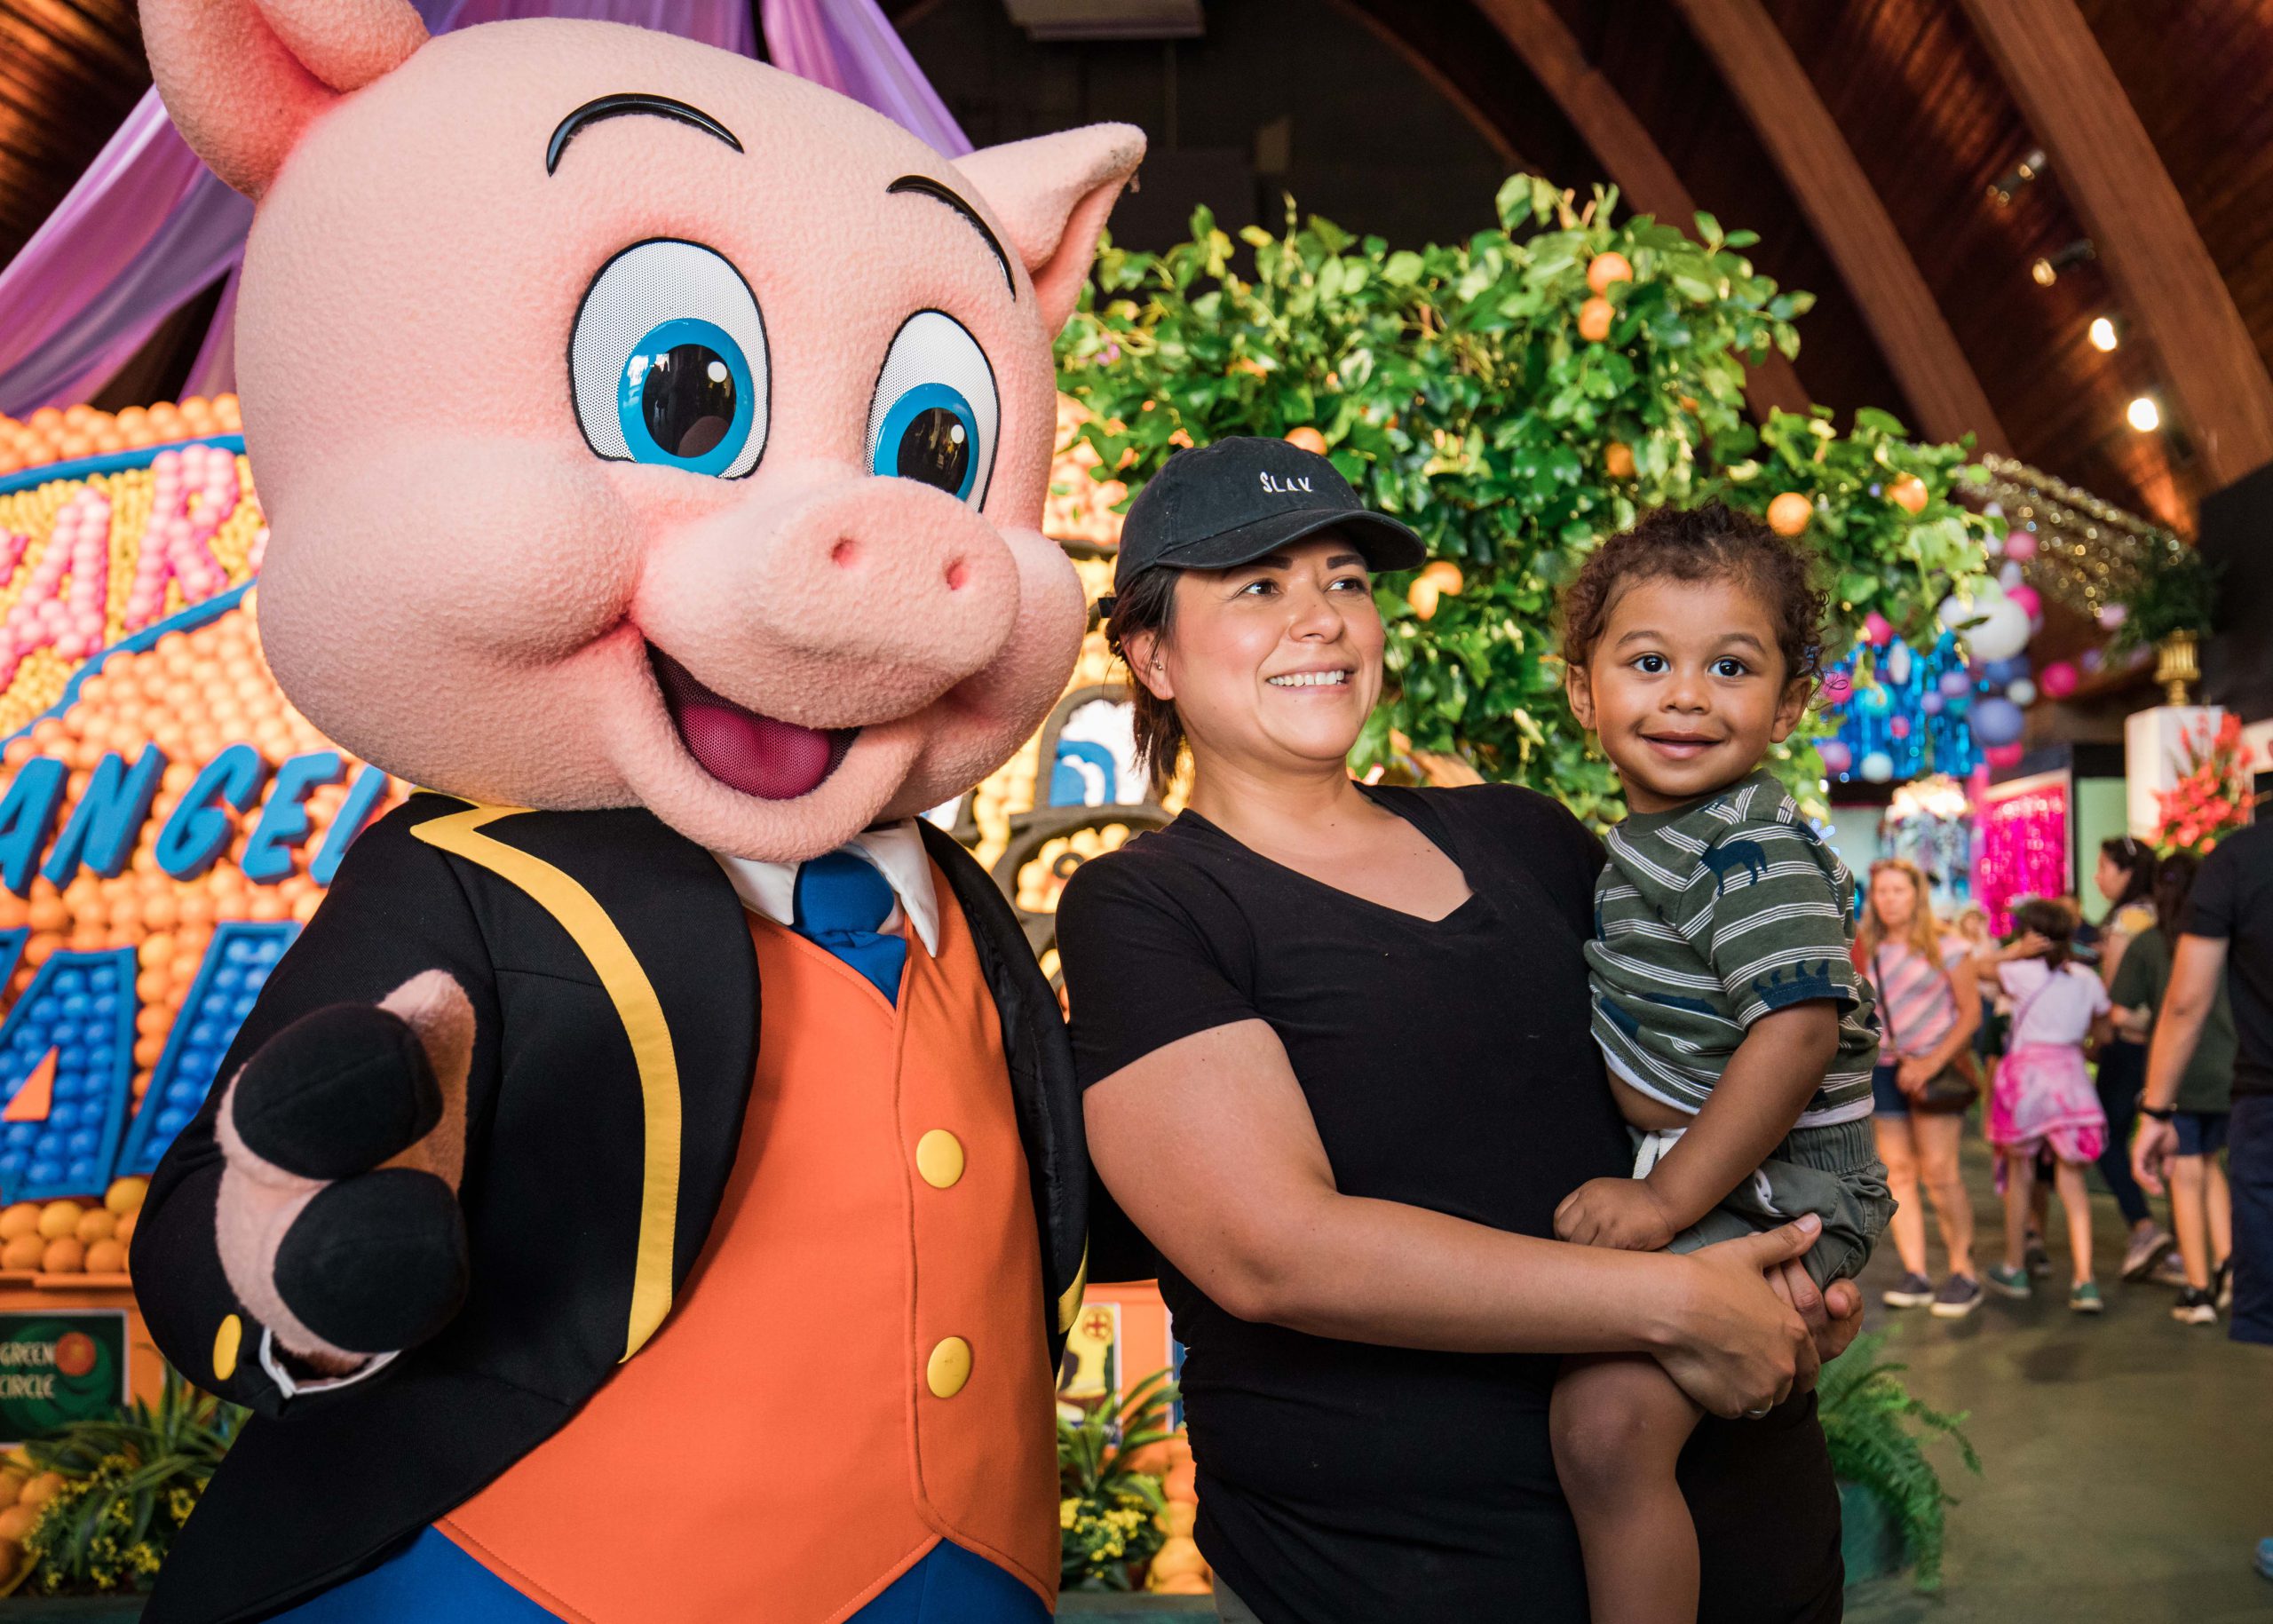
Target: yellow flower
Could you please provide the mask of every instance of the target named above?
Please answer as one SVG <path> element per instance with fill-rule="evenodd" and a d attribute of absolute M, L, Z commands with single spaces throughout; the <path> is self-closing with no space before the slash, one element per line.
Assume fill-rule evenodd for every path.
<path fill-rule="evenodd" d="M 1060 1528 L 1070 1530 L 1076 1526 L 1081 1503 L 1078 1498 L 1065 1498 L 1060 1501 Z"/>

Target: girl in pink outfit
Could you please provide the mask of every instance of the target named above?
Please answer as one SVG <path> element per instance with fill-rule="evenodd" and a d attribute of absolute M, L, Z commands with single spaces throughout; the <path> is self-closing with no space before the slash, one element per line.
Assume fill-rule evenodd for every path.
<path fill-rule="evenodd" d="M 1984 1283 L 2004 1296 L 2024 1300 L 2032 1295 L 2024 1253 L 2037 1157 L 2047 1146 L 2057 1161 L 2054 1183 L 2066 1216 L 2074 1274 L 2068 1304 L 2075 1312 L 2100 1313 L 2104 1304 L 2093 1278 L 2091 1223 L 2084 1171 L 2106 1148 L 2106 1119 L 2085 1066 L 2083 1048 L 2105 1025 L 2111 1006 L 2098 976 L 2069 957 L 2074 918 L 2063 905 L 2048 899 L 2031 899 L 2014 911 L 2017 939 L 1997 955 L 2000 982 L 2014 1005 L 2009 1043 L 1992 1090 L 1988 1137 L 1999 1152 L 2006 1219 L 2006 1261 L 1987 1271 Z"/>

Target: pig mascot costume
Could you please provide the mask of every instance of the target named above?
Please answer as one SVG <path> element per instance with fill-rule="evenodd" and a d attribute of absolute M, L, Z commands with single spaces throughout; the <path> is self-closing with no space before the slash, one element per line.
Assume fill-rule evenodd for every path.
<path fill-rule="evenodd" d="M 238 355 L 249 439 L 273 528 L 258 595 L 266 653 L 291 700 L 340 743 L 425 789 L 357 839 L 321 910 L 269 982 L 202 1112 L 159 1169 L 136 1242 L 143 1308 L 162 1350 L 195 1382 L 256 1410 L 157 1583 L 149 1624 L 222 1620 L 981 1624 L 1047 1617 L 1059 1572 L 1051 1378 L 1085 1271 L 1086 1176 L 1077 1096 L 1055 1002 L 1002 899 L 968 856 L 916 820 L 1005 761 L 1062 691 L 1085 621 L 1073 569 L 1039 530 L 1055 413 L 1050 347 L 1143 140 L 1129 127 L 1095 127 L 946 160 L 881 116 L 787 74 L 663 35 L 579 20 L 499 22 L 430 40 L 408 0 L 143 0 L 142 27 L 165 104 L 194 150 L 259 205 L 245 265 Z"/>

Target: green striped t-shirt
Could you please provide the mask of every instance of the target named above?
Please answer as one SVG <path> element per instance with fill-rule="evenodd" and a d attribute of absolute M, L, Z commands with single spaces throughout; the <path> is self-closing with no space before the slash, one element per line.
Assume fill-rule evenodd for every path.
<path fill-rule="evenodd" d="M 1771 1011 L 1814 999 L 1833 1000 L 1841 1010 L 1840 1050 L 1798 1124 L 1814 1126 L 1857 1119 L 1872 1112 L 1871 1071 L 1880 1048 L 1870 991 L 1850 961 L 1852 880 L 1838 858 L 1805 824 L 1794 802 L 1770 773 L 1761 770 L 1703 802 L 1668 813 L 1633 817 L 1609 832 L 1608 863 L 1596 883 L 1595 939 L 1588 945 L 1594 1034 L 1614 1073 L 1642 1092 L 1687 1113 L 1699 1111 L 1752 1022 Z"/>

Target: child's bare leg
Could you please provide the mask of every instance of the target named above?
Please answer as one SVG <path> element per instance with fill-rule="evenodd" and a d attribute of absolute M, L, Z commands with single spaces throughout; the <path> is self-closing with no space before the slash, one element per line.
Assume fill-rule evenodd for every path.
<path fill-rule="evenodd" d="M 1676 1462 L 1701 1413 L 1652 1359 L 1630 1355 L 1567 1359 L 1551 1396 L 1550 1430 L 1558 1477 L 1580 1532 L 1593 1624 L 1693 1624 L 1699 1604 L 1699 1557 L 1694 1525 L 1675 1479 Z"/>
<path fill-rule="evenodd" d="M 2093 1280 L 2092 1222 L 2084 1164 L 2059 1161 L 2054 1179 L 2066 1217 L 2071 1251 L 2072 1279 L 2079 1285 Z"/>
<path fill-rule="evenodd" d="M 2230 1192 L 2224 1168 L 2215 1156 L 2204 1157 L 2206 1176 L 2205 1201 L 2213 1267 L 2222 1265 L 2231 1256 L 2233 1242 Z"/>
<path fill-rule="evenodd" d="M 2026 1238 L 2035 1184 L 2035 1158 L 2033 1149 L 2000 1151 L 2005 1164 L 2006 1267 L 2017 1271 L 2024 1266 Z"/>
<path fill-rule="evenodd" d="M 2169 1161 L 2168 1179 L 2173 1224 L 2188 1284 L 2197 1289 L 2206 1289 L 2210 1286 L 2213 1268 L 2208 1232 L 2206 1158 L 2177 1155 Z"/>

